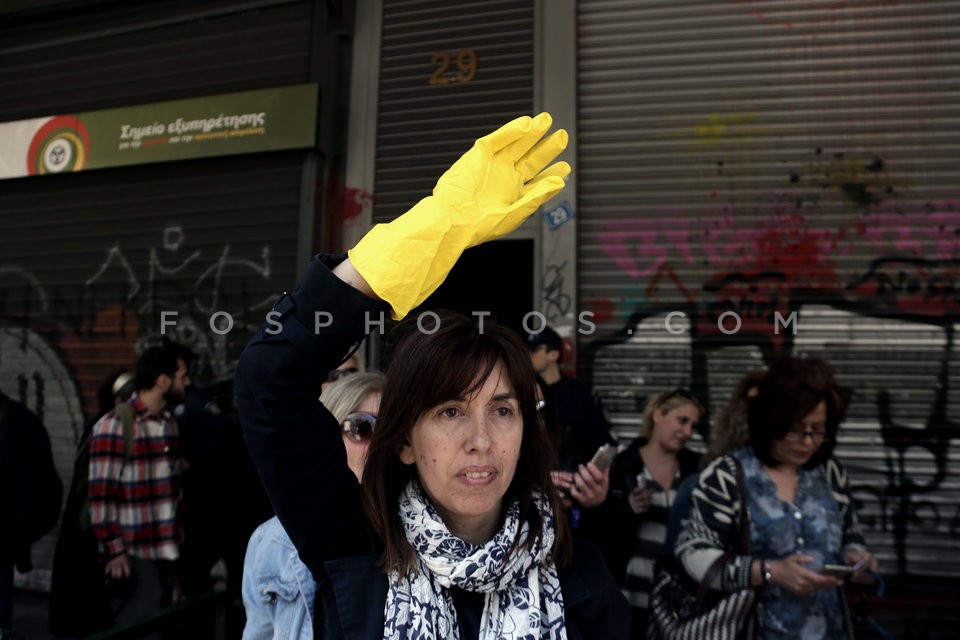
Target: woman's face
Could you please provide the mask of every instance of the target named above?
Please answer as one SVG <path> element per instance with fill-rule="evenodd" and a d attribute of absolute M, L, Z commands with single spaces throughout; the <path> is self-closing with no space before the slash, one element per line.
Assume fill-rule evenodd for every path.
<path fill-rule="evenodd" d="M 462 539 L 478 544 L 488 541 L 499 527 L 503 497 L 512 482 L 520 453 L 523 434 L 523 421 L 512 386 L 498 363 L 476 393 L 470 397 L 452 399 L 426 411 L 414 425 L 408 437 L 408 443 L 400 450 L 400 459 L 405 464 L 415 464 L 421 484 L 450 531 Z"/>
<path fill-rule="evenodd" d="M 816 407 L 786 434 L 784 438 L 773 442 L 772 456 L 779 464 L 795 467 L 801 467 L 807 463 L 823 443 L 827 429 L 827 406 L 825 401 L 820 401 Z"/>
<path fill-rule="evenodd" d="M 359 481 L 362 481 L 362 477 L 367 451 L 370 443 L 369 439 L 358 441 L 344 434 L 343 439 L 347 456 L 348 465 Z M 376 417 L 378 413 L 382 394 L 378 391 L 367 394 L 351 413 L 368 413 Z"/>
<path fill-rule="evenodd" d="M 675 454 L 682 450 L 688 441 L 692 438 L 694 425 L 699 421 L 700 413 L 692 403 L 684 403 L 665 411 L 658 409 L 654 411 L 653 416 L 654 427 L 650 439 L 656 442 L 666 451 Z"/>

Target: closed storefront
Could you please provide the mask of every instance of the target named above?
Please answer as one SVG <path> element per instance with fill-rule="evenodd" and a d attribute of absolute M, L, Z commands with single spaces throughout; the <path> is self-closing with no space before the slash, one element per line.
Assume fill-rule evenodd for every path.
<path fill-rule="evenodd" d="M 91 2 L 6 16 L 0 28 L 0 124 L 4 131 L 0 186 L 0 322 L 2 326 L 0 389 L 40 413 L 51 436 L 58 471 L 69 488 L 75 445 L 87 421 L 97 412 L 96 390 L 111 372 L 133 367 L 138 349 L 165 336 L 193 349 L 199 355 L 190 373 L 201 383 L 229 381 L 242 347 L 269 310 L 278 292 L 291 288 L 317 242 L 325 171 L 324 156 L 317 153 L 317 134 L 328 116 L 317 103 L 325 78 L 323 68 L 340 64 L 323 42 L 331 19 L 325 2 L 264 2 L 239 4 L 230 2 L 155 2 L 128 6 Z M 22 582 L 41 589 L 48 585 L 55 531 L 33 547 L 35 568 Z"/>
<path fill-rule="evenodd" d="M 582 364 L 605 401 L 618 432 L 631 438 L 639 428 L 643 400 L 652 392 L 684 385 L 708 401 L 711 413 L 725 403 L 740 377 L 786 353 L 827 358 L 852 397 L 836 453 L 849 469 L 865 532 L 888 574 L 955 576 L 960 572 L 960 422 L 960 369 L 956 338 L 960 211 L 960 117 L 958 89 L 960 6 L 952 2 L 703 2 L 633 2 L 582 0 L 578 3 L 578 261 L 581 309 L 593 311 L 597 331 L 581 338 Z"/>

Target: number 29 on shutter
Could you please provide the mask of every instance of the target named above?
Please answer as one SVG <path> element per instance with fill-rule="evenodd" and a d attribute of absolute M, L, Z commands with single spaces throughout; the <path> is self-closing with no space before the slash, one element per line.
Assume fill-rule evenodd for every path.
<path fill-rule="evenodd" d="M 460 82 L 465 83 L 471 81 L 476 74 L 478 61 L 476 52 L 472 49 L 465 49 L 453 52 L 442 51 L 435 53 L 431 58 L 431 64 L 435 66 L 429 80 L 429 85 L 447 84 L 451 82 Z M 455 70 L 451 64 L 455 65 Z"/>

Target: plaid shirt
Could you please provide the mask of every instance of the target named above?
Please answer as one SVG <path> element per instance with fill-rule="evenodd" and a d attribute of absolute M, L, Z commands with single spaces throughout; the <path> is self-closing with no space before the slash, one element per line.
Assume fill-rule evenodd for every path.
<path fill-rule="evenodd" d="M 151 415 L 142 401 L 136 395 L 130 402 L 134 417 L 134 439 L 129 461 L 124 462 L 124 440 L 122 422 L 115 412 L 109 412 L 94 426 L 90 442 L 89 493 L 91 528 L 99 542 L 100 552 L 111 559 L 124 552 L 140 558 L 174 560 L 179 556 L 176 538 L 176 524 L 180 495 L 179 443 L 176 422 L 167 410 L 158 416 Z"/>

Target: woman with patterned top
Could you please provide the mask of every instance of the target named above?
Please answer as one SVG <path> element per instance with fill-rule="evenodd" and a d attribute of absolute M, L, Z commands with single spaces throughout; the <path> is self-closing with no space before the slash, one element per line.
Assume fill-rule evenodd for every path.
<path fill-rule="evenodd" d="M 820 572 L 825 564 L 854 564 L 863 559 L 865 565 L 851 576 L 857 582 L 870 582 L 868 570 L 877 571 L 877 560 L 866 550 L 850 496 L 846 473 L 832 457 L 836 434 L 844 413 L 844 403 L 828 365 L 823 360 L 787 358 L 774 363 L 760 384 L 748 412 L 750 444 L 715 460 L 701 473 L 693 498 L 693 509 L 677 540 L 676 554 L 689 575 L 698 582 L 717 558 L 740 537 L 737 530 L 741 509 L 748 508 L 751 555 L 739 555 L 726 562 L 712 587 L 727 592 L 753 587 L 760 588 L 760 639 L 791 638 L 806 640 L 849 637 L 850 628 L 840 579 Z M 738 464 L 742 468 L 748 504 L 741 504 L 736 482 Z"/>
<path fill-rule="evenodd" d="M 654 564 L 664 551 L 668 516 L 680 482 L 698 471 L 698 455 L 685 448 L 703 411 L 700 403 L 688 390 L 678 388 L 656 394 L 646 403 L 640 435 L 616 459 L 611 476 L 611 486 L 616 488 L 611 499 L 617 519 L 615 527 L 618 542 L 607 552 L 614 556 L 615 575 L 622 578 L 622 590 L 632 606 L 631 638 L 644 638 Z"/>

